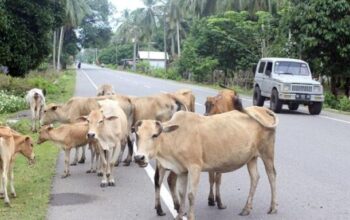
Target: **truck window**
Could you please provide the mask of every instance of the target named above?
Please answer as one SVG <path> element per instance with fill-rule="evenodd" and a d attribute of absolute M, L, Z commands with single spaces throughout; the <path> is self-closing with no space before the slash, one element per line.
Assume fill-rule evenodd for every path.
<path fill-rule="evenodd" d="M 272 69 L 272 62 L 268 62 L 267 65 L 265 72 L 266 75 L 271 75 Z"/>
<path fill-rule="evenodd" d="M 265 64 L 267 63 L 263 62 L 260 62 L 259 69 L 258 68 L 258 73 L 263 73 L 264 72 Z"/>

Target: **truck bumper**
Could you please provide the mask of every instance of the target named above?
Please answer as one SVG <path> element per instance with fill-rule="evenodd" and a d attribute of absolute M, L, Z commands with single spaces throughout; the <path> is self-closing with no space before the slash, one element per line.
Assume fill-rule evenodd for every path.
<path fill-rule="evenodd" d="M 280 93 L 279 95 L 279 99 L 282 100 L 299 102 L 323 102 L 324 100 L 324 95 L 322 94 L 302 94 L 284 93 Z"/>

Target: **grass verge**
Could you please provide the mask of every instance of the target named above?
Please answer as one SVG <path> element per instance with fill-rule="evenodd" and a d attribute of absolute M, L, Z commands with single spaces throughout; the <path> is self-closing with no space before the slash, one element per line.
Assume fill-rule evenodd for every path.
<path fill-rule="evenodd" d="M 11 208 L 4 206 L 3 202 L 0 202 L 0 219 L 13 220 L 25 219 L 26 220 L 34 220 L 45 219 L 48 207 L 52 182 L 55 171 L 56 163 L 59 150 L 58 148 L 49 142 L 43 143 L 45 144 L 35 146 L 36 162 L 33 166 L 29 166 L 25 158 L 21 155 L 17 156 L 14 169 L 15 183 L 17 198 L 10 198 L 11 202 Z M 73 95 L 75 86 L 75 71 L 69 70 L 57 76 L 57 80 L 60 90 L 55 94 L 49 94 L 47 97 L 47 103 L 54 102 L 63 102 L 69 99 Z M 27 134 L 33 137 L 35 143 L 37 139 L 37 135 L 30 132 L 30 119 L 21 119 L 16 123 L 10 126 L 22 134 Z M 0 121 L 4 122 L 11 117 L 10 113 L 5 115 L 0 115 Z"/>

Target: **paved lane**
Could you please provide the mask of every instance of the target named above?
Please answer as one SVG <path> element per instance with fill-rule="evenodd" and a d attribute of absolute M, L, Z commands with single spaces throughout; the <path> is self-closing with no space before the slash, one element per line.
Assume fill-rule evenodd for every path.
<path fill-rule="evenodd" d="M 222 199 L 227 206 L 227 210 L 219 210 L 214 207 L 207 207 L 208 181 L 208 175 L 204 172 L 201 177 L 200 186 L 196 201 L 196 213 L 197 219 L 209 220 L 216 219 L 350 219 L 350 194 L 349 159 L 350 151 L 349 140 L 350 116 L 324 112 L 319 116 L 309 116 L 304 108 L 295 113 L 286 111 L 278 115 L 280 119 L 280 124 L 277 131 L 276 150 L 276 155 L 278 214 L 274 215 L 267 215 L 270 199 L 270 189 L 263 165 L 259 160 L 260 180 L 254 200 L 254 207 L 250 216 L 244 217 L 238 216 L 245 203 L 249 188 L 249 176 L 245 167 L 235 172 L 223 175 L 222 192 Z M 86 203 L 77 205 L 50 205 L 48 219 L 58 219 L 64 211 L 66 218 L 79 219 L 81 212 L 92 219 L 99 219 L 100 213 L 109 219 L 172 219 L 172 215 L 163 202 L 163 207 L 167 213 L 166 217 L 156 217 L 153 207 L 154 203 L 152 182 L 144 170 L 139 168 L 134 165 L 129 168 L 121 167 L 115 168 L 118 186 L 101 190 L 98 186 L 99 180 L 84 173 L 89 164 L 72 168 L 72 176 L 65 181 L 56 176 L 52 193 L 65 193 L 70 192 L 82 195 L 91 195 L 92 199 Z M 139 96 L 150 95 L 162 92 L 171 92 L 181 88 L 191 88 L 196 96 L 196 111 L 202 115 L 204 111 L 204 103 L 207 96 L 215 95 L 217 91 L 213 89 L 116 71 L 83 65 L 83 69 L 78 72 L 76 95 L 87 96 L 96 94 L 95 86 L 105 83 L 113 84 L 118 93 Z M 252 105 L 250 97 L 242 97 L 244 106 Z M 58 173 L 62 172 L 62 160 L 58 167 Z M 109 207 L 104 213 L 103 208 L 107 203 Z"/>

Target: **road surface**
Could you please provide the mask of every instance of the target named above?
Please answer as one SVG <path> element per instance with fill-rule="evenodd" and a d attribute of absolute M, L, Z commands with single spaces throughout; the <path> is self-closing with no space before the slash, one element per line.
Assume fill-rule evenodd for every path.
<path fill-rule="evenodd" d="M 237 171 L 223 175 L 222 186 L 222 201 L 227 205 L 227 209 L 221 210 L 207 205 L 208 187 L 208 173 L 202 173 L 196 201 L 196 216 L 198 220 L 228 219 L 249 220 L 264 219 L 275 220 L 288 219 L 292 220 L 327 219 L 350 219 L 350 177 L 349 173 L 350 161 L 350 116 L 324 112 L 319 116 L 308 115 L 306 109 L 302 109 L 296 112 L 285 111 L 279 114 L 280 122 L 277 131 L 277 136 L 275 150 L 275 162 L 277 174 L 277 191 L 278 213 L 274 215 L 266 215 L 270 202 L 270 189 L 265 171 L 260 159 L 259 164 L 260 179 L 254 199 L 253 210 L 249 216 L 242 217 L 238 215 L 245 204 L 249 188 L 249 178 L 246 166 Z M 89 152 L 86 164 L 71 167 L 71 177 L 64 179 L 59 178 L 63 171 L 63 154 L 60 155 L 57 165 L 57 173 L 54 179 L 50 204 L 47 218 L 51 220 L 106 219 L 130 220 L 135 219 L 174 219 L 174 212 L 166 188 L 162 193 L 162 206 L 167 215 L 163 217 L 157 217 L 154 208 L 154 187 L 152 181 L 152 165 L 146 169 L 140 168 L 133 163 L 130 167 L 120 166 L 113 170 L 116 177 L 116 187 L 99 188 L 100 178 L 92 174 L 85 173 L 89 168 Z M 85 65 L 82 65 L 82 69 L 77 72 L 76 96 L 94 96 L 96 92 L 96 87 L 105 83 L 111 83 L 119 94 L 143 96 L 166 92 L 172 92 L 182 88 L 191 88 L 196 96 L 196 111 L 203 115 L 206 97 L 216 95 L 216 90 L 193 85 L 153 78 L 144 76 Z M 242 96 L 244 107 L 252 104 L 250 97 Z"/>

